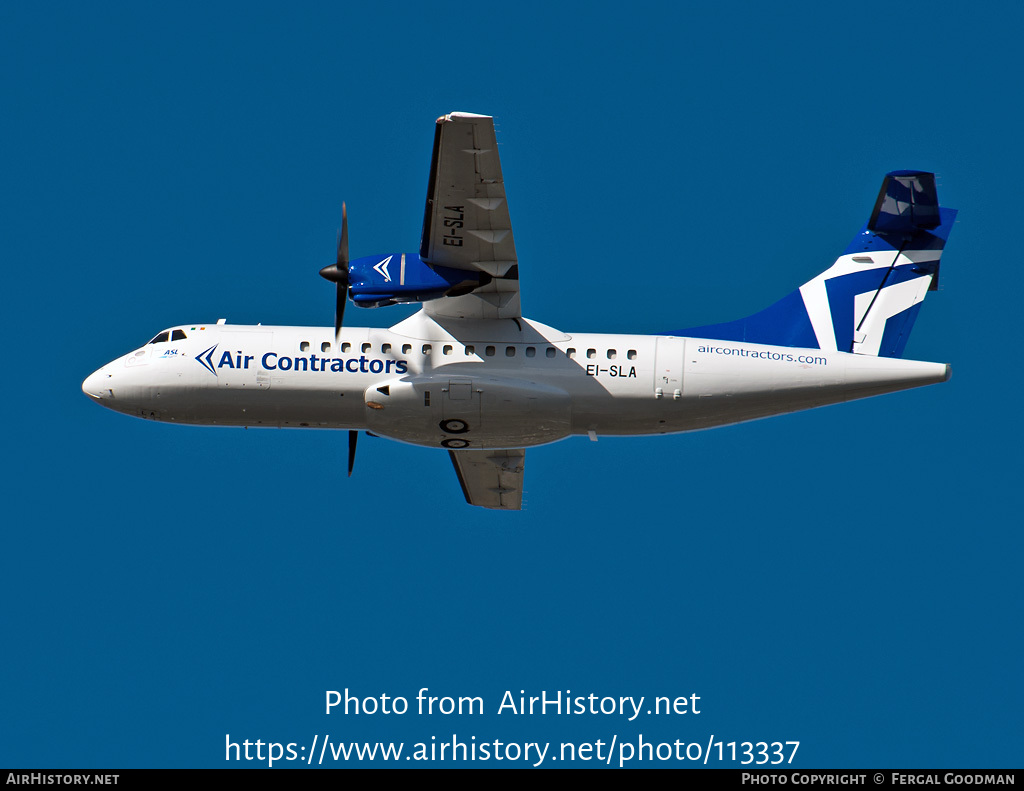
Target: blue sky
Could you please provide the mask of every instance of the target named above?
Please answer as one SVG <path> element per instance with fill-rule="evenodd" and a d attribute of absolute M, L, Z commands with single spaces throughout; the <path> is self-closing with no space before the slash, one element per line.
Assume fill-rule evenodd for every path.
<path fill-rule="evenodd" d="M 723 4 L 518 4 L 514 11 L 407 4 L 183 4 L 167 9 L 127 4 L 38 3 L 0 7 L 5 170 L 0 199 L 8 364 L 3 399 L 8 418 L 0 621 L 5 644 L 0 685 L 0 765 L 43 767 L 221 767 L 231 738 L 309 744 L 315 734 L 339 740 L 586 740 L 801 741 L 794 767 L 1020 767 L 1021 633 L 1017 323 L 1022 277 L 1011 242 L 1020 223 L 1019 7 L 935 3 L 927 7 Z M 961 210 L 943 259 L 942 283 L 923 308 L 906 355 L 953 364 L 953 380 L 939 386 L 692 435 L 561 443 L 529 451 L 524 512 L 493 513 L 465 506 L 445 454 L 363 437 L 354 478 L 345 479 L 345 433 L 235 430 L 149 424 L 97 408 L 79 390 L 85 375 L 173 324 L 226 317 L 230 323 L 330 324 L 334 294 L 316 271 L 332 259 L 342 200 L 348 201 L 352 255 L 417 249 L 435 117 L 454 109 L 495 115 L 528 317 L 565 330 L 653 333 L 737 318 L 762 308 L 829 266 L 866 219 L 887 169 L 935 170 L 942 204 Z M 702 714 L 645 718 L 496 714 L 504 690 L 608 696 L 701 696 Z M 487 711 L 474 717 L 324 715 L 325 690 L 414 698 L 423 686 L 440 695 L 483 697 Z M 348 309 L 347 322 L 389 326 L 409 311 Z"/>

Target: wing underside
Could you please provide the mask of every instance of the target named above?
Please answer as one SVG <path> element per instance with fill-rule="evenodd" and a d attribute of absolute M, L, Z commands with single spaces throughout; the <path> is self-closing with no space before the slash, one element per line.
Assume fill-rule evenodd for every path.
<path fill-rule="evenodd" d="M 466 500 L 469 504 L 493 509 L 510 510 L 521 510 L 525 455 L 525 449 L 507 450 L 470 450 L 448 451 Z"/>
<path fill-rule="evenodd" d="M 482 272 L 489 276 L 489 282 L 464 296 L 447 297 L 424 303 L 428 314 L 441 317 L 488 319 L 517 318 L 521 315 L 517 261 L 492 117 L 465 113 L 452 113 L 437 120 L 421 244 L 420 257 L 431 264 Z"/>

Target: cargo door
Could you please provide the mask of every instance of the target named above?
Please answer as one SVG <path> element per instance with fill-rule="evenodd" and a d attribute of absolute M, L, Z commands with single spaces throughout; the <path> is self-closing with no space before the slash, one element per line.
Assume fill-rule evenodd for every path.
<path fill-rule="evenodd" d="M 270 373 L 262 368 L 261 360 L 263 355 L 272 349 L 273 333 L 269 332 L 234 331 L 222 331 L 221 340 L 209 359 L 216 369 L 219 385 L 226 388 L 244 390 L 262 390 L 271 387 Z"/>

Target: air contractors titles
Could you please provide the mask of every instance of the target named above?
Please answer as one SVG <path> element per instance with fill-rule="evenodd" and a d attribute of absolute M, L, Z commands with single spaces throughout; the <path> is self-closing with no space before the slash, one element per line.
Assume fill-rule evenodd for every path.
<path fill-rule="evenodd" d="M 313 354 L 293 357 L 272 352 L 266 352 L 260 358 L 260 364 L 263 369 L 270 371 L 297 371 L 367 373 L 386 373 L 405 374 L 408 369 L 408 364 L 405 360 L 380 359 L 363 356 L 346 358 L 324 357 Z M 240 352 L 223 351 L 216 365 L 216 369 L 249 369 L 256 355 L 244 355 Z"/>

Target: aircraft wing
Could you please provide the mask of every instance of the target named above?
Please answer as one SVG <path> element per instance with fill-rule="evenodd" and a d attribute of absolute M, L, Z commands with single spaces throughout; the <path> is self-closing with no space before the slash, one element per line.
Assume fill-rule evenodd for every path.
<path fill-rule="evenodd" d="M 470 450 L 448 451 L 459 479 L 466 501 L 470 504 L 493 509 L 512 510 L 521 510 L 525 455 L 525 449 L 508 450 Z"/>
<path fill-rule="evenodd" d="M 516 318 L 521 316 L 518 267 L 492 117 L 465 113 L 452 113 L 437 120 L 419 258 L 429 263 L 460 269 L 483 271 L 493 280 L 468 295 L 447 297 L 427 302 L 424 307 L 428 314 L 441 317 L 488 319 Z"/>

